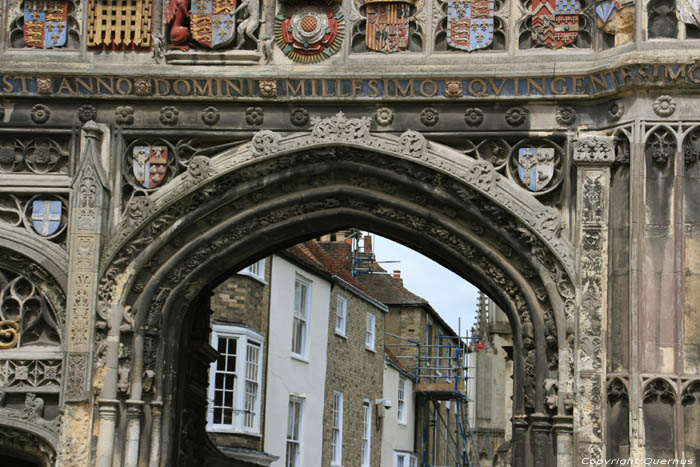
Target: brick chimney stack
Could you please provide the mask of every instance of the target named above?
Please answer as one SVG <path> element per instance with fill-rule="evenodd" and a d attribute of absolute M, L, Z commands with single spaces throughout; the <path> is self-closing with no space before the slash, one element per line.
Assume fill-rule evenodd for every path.
<path fill-rule="evenodd" d="M 401 279 L 401 271 L 399 270 L 394 270 L 393 273 L 393 277 L 397 279 Z"/>
<path fill-rule="evenodd" d="M 371 235 L 365 235 L 363 239 L 364 253 L 373 253 L 372 244 L 372 239 Z"/>

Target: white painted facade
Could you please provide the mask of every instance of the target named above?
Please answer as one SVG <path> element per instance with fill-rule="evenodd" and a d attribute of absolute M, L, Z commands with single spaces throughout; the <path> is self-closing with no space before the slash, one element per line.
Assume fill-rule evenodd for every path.
<path fill-rule="evenodd" d="M 415 398 L 413 381 L 406 376 L 404 389 L 405 405 L 405 416 L 404 421 L 399 420 L 399 404 L 398 397 L 401 372 L 392 364 L 385 361 L 383 377 L 383 399 L 391 402 L 391 408 L 387 410 L 377 406 L 378 410 L 384 410 L 384 415 L 382 423 L 381 454 L 381 467 L 395 467 L 396 453 L 410 454 L 415 453 L 414 448 L 415 412 Z M 405 467 L 409 467 L 409 463 L 405 462 Z"/>
<path fill-rule="evenodd" d="M 322 462 L 323 420 L 330 295 L 331 283 L 276 255 L 272 259 L 270 295 L 270 311 L 268 349 L 268 357 L 264 446 L 265 452 L 280 457 L 271 466 L 280 467 L 285 466 L 288 409 L 290 395 L 300 398 L 303 402 L 300 430 L 301 450 L 298 466 L 320 466 Z M 295 283 L 298 278 L 309 286 L 307 296 L 309 301 L 304 356 L 300 358 L 292 355 L 292 346 L 294 321 Z"/>

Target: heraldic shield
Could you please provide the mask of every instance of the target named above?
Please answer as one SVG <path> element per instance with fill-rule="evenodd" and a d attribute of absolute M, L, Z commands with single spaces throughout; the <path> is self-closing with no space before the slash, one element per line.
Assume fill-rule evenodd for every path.
<path fill-rule="evenodd" d="M 450 47 L 470 51 L 487 47 L 493 42 L 494 20 L 494 8 L 495 0 L 448 0 L 447 5 L 447 42 Z"/>
<path fill-rule="evenodd" d="M 235 16 L 234 11 L 236 4 L 235 0 L 192 0 L 191 7 L 190 27 L 191 31 L 192 39 L 202 45 L 209 48 L 217 48 L 225 46 L 229 44 L 234 40 L 235 34 Z"/>
<path fill-rule="evenodd" d="M 408 47 L 409 29 L 409 25 L 412 4 L 407 2 L 403 2 L 380 0 L 368 0 L 366 3 L 366 15 L 367 19 L 366 34 L 366 43 L 368 48 L 372 50 L 388 53 L 398 52 L 404 50 Z"/>
<path fill-rule="evenodd" d="M 24 41 L 27 46 L 45 49 L 50 48 L 61 47 L 66 44 L 68 26 L 67 22 L 68 2 L 59 0 L 54 1 L 50 0 L 26 0 L 24 7 Z"/>
<path fill-rule="evenodd" d="M 59 228 L 61 224 L 62 212 L 62 201 L 42 200 L 35 200 L 32 204 L 32 225 L 36 232 L 43 236 L 49 236 L 54 234 Z"/>
<path fill-rule="evenodd" d="M 518 175 L 523 184 L 531 191 L 539 191 L 546 187 L 552 179 L 554 174 L 554 158 L 555 152 L 554 148 L 541 148 L 527 147 L 519 149 L 518 162 Z"/>
<path fill-rule="evenodd" d="M 597 2 L 596 8 L 596 12 L 599 18 L 603 24 L 607 23 L 615 9 L 620 7 L 618 0 L 605 0 Z"/>
<path fill-rule="evenodd" d="M 579 16 L 581 9 L 577 0 L 532 0 L 532 21 L 533 39 L 538 43 L 553 48 L 559 48 L 569 45 L 575 41 L 578 35 L 579 25 Z"/>
<path fill-rule="evenodd" d="M 167 166 L 168 150 L 166 146 L 136 146 L 133 150 L 133 171 L 135 179 L 145 188 L 149 189 L 157 187 L 164 179 L 167 172 Z"/>

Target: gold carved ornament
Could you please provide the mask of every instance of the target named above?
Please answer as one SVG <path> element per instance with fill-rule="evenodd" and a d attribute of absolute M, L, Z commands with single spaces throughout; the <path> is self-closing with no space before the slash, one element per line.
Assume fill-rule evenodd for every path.
<path fill-rule="evenodd" d="M 19 339 L 19 323 L 16 321 L 0 321 L 0 349 L 10 349 L 16 347 L 18 343 Z"/>
<path fill-rule="evenodd" d="M 151 48 L 152 10 L 152 0 L 90 0 L 88 12 L 88 31 L 87 46 L 92 47 L 112 47 L 120 49 L 141 48 Z"/>

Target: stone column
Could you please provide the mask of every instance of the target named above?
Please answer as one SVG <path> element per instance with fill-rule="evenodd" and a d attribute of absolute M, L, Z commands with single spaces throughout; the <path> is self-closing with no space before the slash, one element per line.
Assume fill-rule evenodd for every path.
<path fill-rule="evenodd" d="M 573 424 L 573 417 L 566 415 L 559 415 L 552 417 L 553 423 L 552 429 L 556 440 L 557 467 L 568 467 L 573 465 L 573 438 L 572 434 Z"/>
<path fill-rule="evenodd" d="M 83 126 L 83 149 L 71 189 L 70 202 L 70 223 L 68 243 L 69 259 L 69 276 L 67 296 L 67 338 L 66 374 L 63 394 L 65 406 L 57 465 L 65 467 L 79 467 L 88 466 L 90 462 L 91 425 L 92 415 L 91 390 L 92 348 L 100 247 L 102 242 L 103 217 L 108 207 L 107 178 L 103 169 L 100 155 L 104 131 L 100 126 L 91 121 Z"/>
<path fill-rule="evenodd" d="M 577 172 L 577 272 L 577 284 L 579 309 L 576 326 L 576 359 L 574 423 L 575 465 L 582 465 L 585 458 L 597 461 L 605 458 L 604 439 L 606 364 L 606 347 L 608 268 L 608 215 L 611 165 L 615 160 L 612 137 L 585 136 L 574 140 L 574 162 Z"/>

